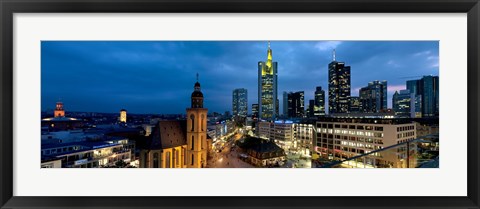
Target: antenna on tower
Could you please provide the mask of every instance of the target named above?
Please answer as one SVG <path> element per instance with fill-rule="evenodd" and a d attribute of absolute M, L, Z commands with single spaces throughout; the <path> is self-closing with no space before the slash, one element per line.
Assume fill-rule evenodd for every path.
<path fill-rule="evenodd" d="M 196 77 L 197 83 L 199 79 L 199 75 L 197 71 Z"/>
<path fill-rule="evenodd" d="M 336 51 L 337 50 L 333 49 L 333 61 L 336 61 Z"/>
<path fill-rule="evenodd" d="M 270 41 L 268 41 L 268 48 L 270 48 Z"/>

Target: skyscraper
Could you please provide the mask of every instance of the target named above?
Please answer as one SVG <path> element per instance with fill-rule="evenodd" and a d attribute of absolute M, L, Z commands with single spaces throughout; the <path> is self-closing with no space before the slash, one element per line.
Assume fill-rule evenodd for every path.
<path fill-rule="evenodd" d="M 421 117 L 439 117 L 439 76 L 434 76 L 428 75 L 430 76 L 424 76 L 418 80 L 411 80 L 406 82 L 407 88 L 410 92 L 415 94 L 416 98 L 416 103 L 421 103 L 416 105 L 416 112 L 421 112 Z M 417 117 L 419 116 L 417 113 Z"/>
<path fill-rule="evenodd" d="M 415 97 L 414 93 L 410 93 L 410 90 L 400 90 L 400 92 L 395 92 L 392 98 L 392 107 L 395 112 L 395 116 L 401 117 L 414 118 L 415 116 Z"/>
<path fill-rule="evenodd" d="M 236 89 L 233 91 L 232 100 L 232 110 L 233 116 L 235 116 L 246 117 L 248 112 L 247 89 L 243 88 L 238 88 L 240 89 Z"/>
<path fill-rule="evenodd" d="M 284 91 L 283 94 L 283 116 L 286 117 L 288 116 L 288 92 Z"/>
<path fill-rule="evenodd" d="M 345 63 L 336 61 L 335 49 L 333 52 L 333 61 L 328 65 L 329 69 L 329 113 L 347 113 L 349 110 L 349 100 L 351 95 L 351 91 L 350 66 L 345 66 Z"/>
<path fill-rule="evenodd" d="M 270 47 L 270 41 L 268 44 L 267 57 L 267 61 L 265 62 L 262 61 L 258 62 L 258 94 L 259 114 L 259 118 L 264 119 L 270 120 L 274 120 L 278 114 L 278 110 L 277 85 L 277 62 L 272 62 L 272 51 Z"/>
<path fill-rule="evenodd" d="M 369 82 L 368 86 L 366 87 L 361 88 L 359 93 L 360 97 L 361 108 L 361 112 L 368 113 L 376 113 L 387 110 L 387 103 L 386 105 L 387 97 L 387 81 L 371 81 L 373 82 Z"/>
<path fill-rule="evenodd" d="M 321 89 L 323 88 L 321 86 L 317 86 L 316 89 L 314 97 L 314 101 L 313 114 L 314 116 L 318 116 L 325 115 L 325 91 Z"/>
<path fill-rule="evenodd" d="M 252 119 L 258 119 L 259 109 L 259 105 L 257 104 L 252 104 Z"/>
<path fill-rule="evenodd" d="M 351 95 L 350 100 L 349 112 L 353 113 L 357 113 L 361 112 L 361 109 L 362 105 L 361 107 L 360 97 L 356 96 L 352 96 Z"/>
<path fill-rule="evenodd" d="M 300 92 L 292 92 L 288 93 L 288 117 L 291 118 L 302 118 L 305 116 L 304 99 L 304 92 L 302 91 L 298 91 Z"/>
<path fill-rule="evenodd" d="M 307 116 L 310 117 L 314 117 L 315 115 L 315 100 L 309 100 L 309 104 L 307 110 L 308 110 L 307 112 Z"/>

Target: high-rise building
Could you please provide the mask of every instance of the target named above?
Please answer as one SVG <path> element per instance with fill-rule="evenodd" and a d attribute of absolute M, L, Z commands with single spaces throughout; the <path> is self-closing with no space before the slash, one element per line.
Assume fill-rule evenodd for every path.
<path fill-rule="evenodd" d="M 267 57 L 267 61 L 265 62 L 262 61 L 258 62 L 258 94 L 259 114 L 259 118 L 269 120 L 273 120 L 277 117 L 279 104 L 278 106 L 277 89 L 277 62 L 273 62 L 272 57 L 272 51 L 270 47 L 270 41 L 268 44 Z"/>
<path fill-rule="evenodd" d="M 288 116 L 288 92 L 284 91 L 283 94 L 283 116 L 286 117 Z"/>
<path fill-rule="evenodd" d="M 322 90 L 321 86 L 317 86 L 316 89 L 314 97 L 314 105 L 313 112 L 314 116 L 320 116 L 325 115 L 325 92 L 326 91 Z"/>
<path fill-rule="evenodd" d="M 259 105 L 257 104 L 252 104 L 252 119 L 258 119 L 259 109 Z"/>
<path fill-rule="evenodd" d="M 417 97 L 417 101 L 421 104 L 417 106 L 416 112 L 421 112 L 421 117 L 439 117 L 439 76 L 429 76 L 424 76 L 418 80 L 411 80 L 406 82 L 407 86 L 407 89 Z M 417 109 L 420 108 L 421 110 Z"/>
<path fill-rule="evenodd" d="M 127 121 L 127 111 L 125 109 L 121 109 L 120 112 L 119 121 L 122 123 L 126 123 Z"/>
<path fill-rule="evenodd" d="M 376 113 L 387 110 L 387 81 L 373 81 L 369 83 L 367 87 L 365 87 L 361 88 L 359 93 L 360 97 L 361 108 L 361 112 L 368 113 Z"/>
<path fill-rule="evenodd" d="M 329 113 L 347 113 L 349 110 L 349 101 L 351 94 L 351 81 L 350 66 L 346 66 L 344 62 L 340 62 L 336 61 L 335 49 L 333 52 L 333 61 L 328 65 L 329 71 Z"/>
<path fill-rule="evenodd" d="M 350 100 L 349 112 L 353 113 L 357 113 L 361 112 L 361 109 L 362 105 L 361 107 L 360 97 L 356 96 L 352 96 L 351 95 Z"/>
<path fill-rule="evenodd" d="M 395 112 L 396 117 L 400 117 L 415 118 L 416 114 L 415 109 L 415 97 L 414 93 L 410 93 L 410 90 L 400 90 L 400 92 L 395 91 L 395 92 L 392 98 L 392 107 Z"/>
<path fill-rule="evenodd" d="M 314 117 L 315 115 L 315 100 L 309 100 L 309 104 L 307 110 L 307 116 L 310 117 Z"/>
<path fill-rule="evenodd" d="M 235 116 L 246 117 L 248 112 L 247 92 L 247 89 L 243 88 L 239 88 L 241 89 L 236 89 L 233 91 L 232 102 L 232 110 L 233 116 Z"/>
<path fill-rule="evenodd" d="M 292 92 L 288 93 L 287 98 L 288 96 L 288 117 L 291 118 L 302 118 L 305 116 L 304 101 L 304 91 L 300 91 L 298 92 Z"/>

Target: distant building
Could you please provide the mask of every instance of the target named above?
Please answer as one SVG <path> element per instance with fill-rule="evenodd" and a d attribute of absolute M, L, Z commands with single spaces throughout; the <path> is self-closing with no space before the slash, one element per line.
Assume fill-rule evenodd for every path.
<path fill-rule="evenodd" d="M 120 110 L 119 122 L 120 121 L 122 123 L 126 123 L 127 121 L 127 111 L 124 109 Z"/>
<path fill-rule="evenodd" d="M 349 110 L 349 102 L 351 94 L 351 79 L 350 66 L 346 66 L 344 62 L 340 62 L 336 61 L 335 54 L 335 49 L 333 52 L 333 61 L 329 63 L 328 67 L 329 83 L 329 113 L 347 113 Z"/>
<path fill-rule="evenodd" d="M 417 101 L 420 101 L 416 108 L 416 112 L 421 111 L 421 117 L 439 117 L 439 76 L 434 76 L 428 75 L 430 76 L 424 76 L 418 80 L 411 80 L 406 82 L 407 88 L 410 92 L 415 94 L 416 98 L 418 95 Z M 417 113 L 417 117 L 419 116 Z"/>
<path fill-rule="evenodd" d="M 395 92 L 392 98 L 392 107 L 395 112 L 395 115 L 399 117 L 415 118 L 416 114 L 415 109 L 415 95 L 408 90 L 400 90 L 400 92 L 396 91 Z"/>
<path fill-rule="evenodd" d="M 350 113 L 357 113 L 361 112 L 362 108 L 361 102 L 360 101 L 360 97 L 356 96 L 352 96 L 350 99 L 350 103 L 349 110 Z"/>
<path fill-rule="evenodd" d="M 257 104 L 252 104 L 252 119 L 256 120 L 257 118 L 258 120 L 259 109 L 259 105 Z"/>
<path fill-rule="evenodd" d="M 278 113 L 278 109 L 277 86 L 277 67 L 278 63 L 272 61 L 272 51 L 270 47 L 270 41 L 268 45 L 267 56 L 267 61 L 265 62 L 262 61 L 258 62 L 258 94 L 259 114 L 259 118 L 269 120 L 273 120 L 277 117 Z"/>
<path fill-rule="evenodd" d="M 65 117 L 65 111 L 63 106 L 63 102 L 60 102 L 60 101 L 56 103 L 56 107 L 54 111 L 54 117 Z"/>
<path fill-rule="evenodd" d="M 361 108 L 361 112 L 368 113 L 376 113 L 387 110 L 387 81 L 371 81 L 373 82 L 369 82 L 368 86 L 366 87 L 361 88 L 359 93 L 360 97 Z"/>
<path fill-rule="evenodd" d="M 232 100 L 232 110 L 233 116 L 235 116 L 246 117 L 248 112 L 247 89 L 243 88 L 239 88 L 241 89 L 236 89 L 233 91 Z"/>
<path fill-rule="evenodd" d="M 304 99 L 304 92 L 302 91 L 298 91 L 300 92 L 292 92 L 288 93 L 287 98 L 288 96 L 288 117 L 291 118 L 302 118 L 305 116 Z"/>
<path fill-rule="evenodd" d="M 314 116 L 321 116 L 325 115 L 325 91 L 321 89 L 323 88 L 319 86 L 315 88 L 316 89 L 314 97 L 314 103 L 313 112 Z"/>
<path fill-rule="evenodd" d="M 288 117 L 288 92 L 284 91 L 283 94 L 283 117 Z"/>
<path fill-rule="evenodd" d="M 41 124 L 42 128 L 45 128 L 51 131 L 71 130 L 74 129 L 82 128 L 83 124 L 82 120 L 76 118 L 68 117 L 65 116 L 65 111 L 62 102 L 56 102 L 56 107 L 54 111 L 54 117 L 50 118 L 44 118 L 41 120 Z"/>
<path fill-rule="evenodd" d="M 307 116 L 309 117 L 313 117 L 315 116 L 314 112 L 315 114 L 315 100 L 309 100 L 309 104 L 307 108 Z"/>

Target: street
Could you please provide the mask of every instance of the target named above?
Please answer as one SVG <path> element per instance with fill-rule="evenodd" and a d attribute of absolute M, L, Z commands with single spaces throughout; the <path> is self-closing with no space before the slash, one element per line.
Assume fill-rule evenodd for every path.
<path fill-rule="evenodd" d="M 236 140 L 240 140 L 243 136 L 242 134 L 236 134 L 236 135 L 232 137 L 224 144 L 223 149 L 221 149 L 221 152 L 216 152 L 216 150 L 213 150 L 213 155 L 211 159 L 207 162 L 207 168 L 254 168 L 254 166 L 250 165 L 250 164 L 243 161 L 239 158 L 240 153 L 239 153 L 237 148 L 235 147 L 234 143 Z"/>

